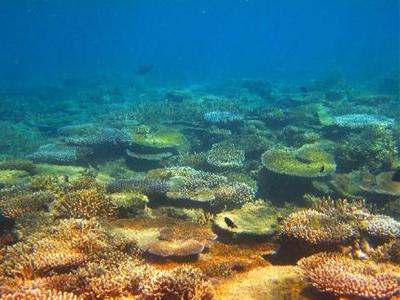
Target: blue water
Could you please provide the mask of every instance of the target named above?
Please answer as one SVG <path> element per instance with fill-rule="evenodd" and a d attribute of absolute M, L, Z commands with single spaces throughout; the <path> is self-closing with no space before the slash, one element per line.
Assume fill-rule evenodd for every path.
<path fill-rule="evenodd" d="M 144 64 L 154 66 L 150 78 L 152 82 L 167 84 L 176 83 L 194 83 L 233 78 L 253 77 L 271 80 L 302 81 L 333 72 L 339 73 L 354 81 L 367 83 L 395 69 L 399 64 L 399 0 L 336 0 L 332 1 L 302 0 L 265 1 L 261 0 L 222 0 L 218 1 L 162 0 L 81 1 L 43 0 L 3 0 L 0 6 L 0 82 L 6 86 L 14 85 L 18 86 L 37 81 L 46 82 L 62 76 L 87 76 L 91 74 L 119 74 L 129 78 L 137 67 Z"/>

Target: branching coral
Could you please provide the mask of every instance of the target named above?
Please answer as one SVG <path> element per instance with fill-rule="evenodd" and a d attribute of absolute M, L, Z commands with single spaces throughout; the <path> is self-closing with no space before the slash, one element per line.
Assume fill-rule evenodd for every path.
<path fill-rule="evenodd" d="M 359 297 L 371 299 L 382 299 L 392 297 L 400 292 L 400 276 L 389 273 L 381 273 L 371 264 L 355 260 L 340 254 L 334 253 L 320 253 L 309 257 L 301 259 L 297 264 L 304 269 L 306 277 L 319 291 L 333 293 L 342 296 Z"/>
<path fill-rule="evenodd" d="M 282 222 L 280 230 L 280 236 L 285 239 L 301 241 L 315 245 L 333 245 L 346 244 L 355 238 L 357 233 L 353 226 L 340 221 L 330 215 L 311 209 L 306 209 L 291 214 Z"/>
<path fill-rule="evenodd" d="M 0 197 L 0 207 L 6 216 L 14 218 L 23 216 L 23 215 L 43 210 L 47 210 L 48 205 L 56 198 L 52 193 L 48 192 L 43 192 L 42 191 L 30 193 L 28 192 L 17 195 L 13 197 Z"/>
<path fill-rule="evenodd" d="M 113 217 L 116 211 L 111 198 L 107 195 L 100 185 L 93 181 L 94 179 L 86 177 L 82 177 L 71 186 L 66 189 L 64 196 L 60 198 L 56 205 L 56 211 L 60 214 L 68 217 L 88 219 L 94 217 Z"/>
<path fill-rule="evenodd" d="M 92 149 L 85 146 L 72 146 L 61 144 L 47 144 L 42 146 L 35 152 L 29 155 L 28 158 L 29 158 L 36 162 L 54 163 L 63 164 L 74 163 L 78 162 L 87 157 L 93 153 Z"/>
<path fill-rule="evenodd" d="M 18 292 L 1 297 L 0 299 L 5 300 L 20 300 L 24 299 L 29 300 L 76 300 L 83 299 L 72 293 L 64 292 L 53 290 L 31 289 L 28 289 L 30 290 Z"/>
<path fill-rule="evenodd" d="M 223 143 L 219 143 L 213 145 L 211 150 L 207 153 L 207 163 L 214 167 L 223 168 L 231 168 L 244 166 L 243 165 L 245 158 L 245 154 L 243 150 L 237 149 L 231 144 Z"/>
<path fill-rule="evenodd" d="M 163 169 L 153 170 L 148 173 L 147 178 L 156 178 L 168 181 L 170 188 L 166 194 L 168 198 L 176 200 L 191 201 L 201 205 L 207 206 L 222 207 L 224 206 L 233 207 L 255 200 L 255 191 L 245 183 L 233 182 L 229 182 L 226 177 L 202 171 L 198 171 L 188 167 L 176 167 Z"/>
<path fill-rule="evenodd" d="M 142 288 L 141 291 L 146 299 L 171 299 L 175 300 L 182 299 L 195 299 L 208 300 L 213 298 L 213 290 L 209 282 L 201 272 L 189 266 L 177 268 L 170 271 L 159 272 L 155 273 L 153 277 L 148 280 Z"/>
<path fill-rule="evenodd" d="M 385 240 L 396 239 L 400 238 L 400 222 L 399 222 L 388 216 L 382 215 L 372 215 L 361 222 L 361 229 L 369 235 L 376 238 Z"/>
<path fill-rule="evenodd" d="M 391 166 L 396 158 L 397 152 L 396 144 L 391 131 L 387 128 L 374 126 L 363 129 L 361 133 L 350 134 L 338 143 L 336 154 L 339 167 L 344 170 L 358 169 L 363 166 L 367 166 L 371 170 L 375 172 Z"/>

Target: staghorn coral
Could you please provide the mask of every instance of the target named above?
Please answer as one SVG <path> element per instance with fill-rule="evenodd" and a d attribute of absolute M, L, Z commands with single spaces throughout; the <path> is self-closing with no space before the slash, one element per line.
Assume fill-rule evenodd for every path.
<path fill-rule="evenodd" d="M 110 238 L 102 228 L 99 223 L 94 220 L 80 220 L 70 219 L 61 221 L 59 225 L 51 227 L 48 233 L 40 233 L 30 236 L 26 242 L 20 242 L 8 249 L 3 265 L 6 275 L 13 278 L 20 278 L 24 280 L 35 278 L 38 276 L 53 273 L 64 273 L 73 269 L 91 259 L 92 256 L 110 246 L 111 241 Z"/>
<path fill-rule="evenodd" d="M 28 191 L 14 196 L 8 197 L 0 197 L 0 208 L 3 212 L 5 216 L 12 217 L 12 218 L 21 217 L 24 215 L 36 212 L 43 210 L 47 210 L 49 205 L 55 198 L 54 194 L 49 192 L 39 191 L 34 193 Z"/>
<path fill-rule="evenodd" d="M 116 209 L 111 199 L 105 192 L 103 188 L 90 177 L 81 177 L 70 186 L 69 186 L 64 190 L 64 194 L 55 205 L 55 209 L 58 214 L 74 218 L 82 218 L 89 219 L 93 217 L 111 217 L 115 215 Z"/>
<path fill-rule="evenodd" d="M 324 253 L 324 252 L 299 260 L 298 265 L 304 269 L 305 276 L 315 288 L 322 292 L 333 293 L 337 295 L 351 297 L 359 297 L 371 299 L 383 299 L 392 297 L 400 292 L 400 276 L 389 273 L 380 273 L 374 265 L 352 259 L 341 254 L 335 253 Z"/>

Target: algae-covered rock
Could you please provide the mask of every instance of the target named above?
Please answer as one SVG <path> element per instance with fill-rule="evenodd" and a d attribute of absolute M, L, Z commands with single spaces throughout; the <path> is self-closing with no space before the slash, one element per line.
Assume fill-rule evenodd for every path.
<path fill-rule="evenodd" d="M 298 177 L 313 178 L 324 177 L 335 172 L 336 166 L 333 156 L 328 153 L 319 146 L 319 144 L 307 144 L 297 149 L 283 147 L 267 150 L 262 156 L 262 162 L 265 168 L 274 173 L 275 173 Z"/>
<path fill-rule="evenodd" d="M 247 240 L 260 241 L 269 239 L 275 234 L 277 223 L 277 215 L 273 208 L 264 203 L 248 203 L 237 209 L 220 213 L 217 215 L 214 221 L 213 227 L 219 238 L 226 239 L 230 239 L 240 241 Z"/>

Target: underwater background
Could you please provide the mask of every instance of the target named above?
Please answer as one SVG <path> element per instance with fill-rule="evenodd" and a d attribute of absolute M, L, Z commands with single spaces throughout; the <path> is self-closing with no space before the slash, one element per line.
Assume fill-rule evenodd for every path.
<path fill-rule="evenodd" d="M 251 0 L 190 1 L 178 0 L 86 1 L 36 0 L 4 1 L 0 6 L 0 299 L 229 299 L 246 300 L 285 299 L 399 299 L 400 295 L 400 21 L 398 0 L 271 1 Z"/>

